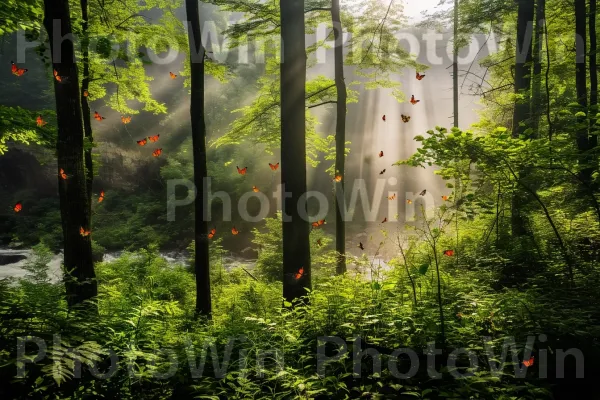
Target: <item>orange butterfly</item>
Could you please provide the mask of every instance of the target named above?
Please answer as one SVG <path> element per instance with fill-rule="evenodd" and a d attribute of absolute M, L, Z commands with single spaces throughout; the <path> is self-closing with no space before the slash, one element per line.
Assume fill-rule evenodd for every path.
<path fill-rule="evenodd" d="M 21 76 L 28 71 L 28 69 L 20 68 L 12 61 L 11 62 L 11 71 L 14 75 L 19 76 Z"/>
<path fill-rule="evenodd" d="M 314 228 L 318 228 L 320 226 L 324 225 L 326 223 L 325 220 L 326 219 L 321 219 L 323 220 L 319 220 L 312 223 L 312 227 Z"/>
<path fill-rule="evenodd" d="M 401 114 L 401 118 L 404 123 L 408 123 L 409 122 L 411 117 L 403 114 Z"/>
<path fill-rule="evenodd" d="M 171 72 L 169 72 L 171 79 L 176 79 L 177 77 L 177 75 Z"/>
<path fill-rule="evenodd" d="M 83 92 L 83 96 L 86 97 L 90 96 L 89 95 L 89 94 L 88 90 L 84 90 Z"/>
<path fill-rule="evenodd" d="M 385 113 L 382 117 L 382 119 L 385 123 L 386 119 L 386 117 Z"/>
<path fill-rule="evenodd" d="M 386 223 L 388 221 L 386 216 L 382 221 L 381 223 Z"/>
<path fill-rule="evenodd" d="M 322 241 L 320 237 L 316 242 L 317 246 L 320 247 L 322 246 Z"/>
<path fill-rule="evenodd" d="M 360 243 L 356 246 L 358 247 L 362 250 L 364 250 L 364 246 L 362 242 L 358 242 Z"/>
<path fill-rule="evenodd" d="M 334 180 L 336 182 L 341 182 L 342 180 L 342 176 L 338 174 L 339 175 L 335 175 Z"/>
<path fill-rule="evenodd" d="M 379 155 L 380 158 L 384 156 L 384 152 L 382 150 L 381 152 L 380 150 Z"/>
<path fill-rule="evenodd" d="M 454 255 L 454 250 L 448 249 L 443 251 L 443 255 L 450 257 Z"/>
<path fill-rule="evenodd" d="M 216 228 L 212 228 L 208 235 L 208 238 L 211 239 L 213 238 L 216 233 Z"/>
<path fill-rule="evenodd" d="M 241 169 L 237 166 L 236 165 L 237 171 L 240 175 L 245 175 L 247 171 L 247 167 L 245 167 Z"/>
<path fill-rule="evenodd" d="M 94 119 L 98 120 L 96 121 L 101 121 L 107 118 L 101 116 L 96 110 L 94 113 Z"/>
<path fill-rule="evenodd" d="M 99 197 L 98 202 L 99 203 L 103 202 L 105 197 L 105 192 L 102 190 L 100 193 Z"/>
<path fill-rule="evenodd" d="M 157 148 L 159 149 L 154 150 L 152 154 L 154 157 L 158 157 L 160 156 L 162 152 L 162 148 Z"/>
<path fill-rule="evenodd" d="M 66 180 L 68 177 L 64 170 L 64 169 L 61 168 L 59 174 L 60 177 L 64 180 Z"/>
<path fill-rule="evenodd" d="M 48 123 L 44 121 L 41 115 L 39 115 L 36 119 L 36 123 L 38 127 L 42 127 Z"/>
<path fill-rule="evenodd" d="M 294 276 L 295 279 L 298 280 L 303 276 L 304 276 L 304 269 L 302 266 L 298 271 L 298 273 L 295 273 Z"/>
<path fill-rule="evenodd" d="M 90 235 L 92 231 L 86 230 L 82 227 L 80 227 L 80 231 L 79 232 L 82 237 L 86 237 Z"/>
<path fill-rule="evenodd" d="M 152 136 L 148 137 L 148 139 L 152 142 L 157 142 L 159 140 L 160 134 L 159 134 Z"/>
<path fill-rule="evenodd" d="M 13 209 L 15 213 L 20 213 L 18 212 L 22 211 L 22 204 L 20 201 L 18 202 L 14 205 Z"/>
<path fill-rule="evenodd" d="M 269 163 L 269 166 L 272 171 L 276 171 L 279 167 L 279 162 L 275 164 L 273 164 Z"/>
<path fill-rule="evenodd" d="M 411 104 L 415 105 L 419 102 L 421 101 L 419 100 L 415 100 L 415 98 L 413 94 L 411 97 L 410 103 L 411 101 Z"/>
<path fill-rule="evenodd" d="M 68 79 L 68 77 L 63 77 L 59 75 L 58 76 L 58 72 L 55 68 L 53 71 L 53 74 L 56 80 L 60 83 L 66 83 L 66 82 Z"/>
<path fill-rule="evenodd" d="M 147 140 L 145 137 L 144 139 L 136 141 L 137 144 L 141 146 L 145 146 L 147 144 Z"/>
<path fill-rule="evenodd" d="M 534 356 L 533 356 L 528 360 L 523 360 L 523 365 L 526 367 L 531 367 L 534 363 Z"/>
<path fill-rule="evenodd" d="M 393 195 L 389 196 L 388 195 L 388 200 L 392 200 L 396 199 L 396 194 L 394 193 Z"/>
<path fill-rule="evenodd" d="M 378 174 L 383 175 L 386 171 L 386 169 L 384 169 Z"/>
<path fill-rule="evenodd" d="M 407 204 L 412 204 L 412 200 L 408 199 L 406 200 Z"/>
<path fill-rule="evenodd" d="M 420 81 L 421 80 L 426 76 L 424 74 L 422 75 L 418 73 L 420 72 L 416 72 L 416 79 Z"/>
<path fill-rule="evenodd" d="M 123 124 L 127 124 L 131 122 L 131 116 L 126 116 L 128 117 L 122 116 L 121 115 L 121 120 Z"/>
<path fill-rule="evenodd" d="M 441 197 L 443 201 L 447 201 L 449 200 L 449 196 L 444 195 L 442 196 Z"/>
<path fill-rule="evenodd" d="M 426 193 L 426 189 L 422 190 L 419 194 L 420 196 L 424 196 Z"/>
<path fill-rule="evenodd" d="M 258 187 L 254 186 L 252 188 L 253 192 L 258 192 L 260 191 Z"/>
<path fill-rule="evenodd" d="M 239 234 L 239 230 L 234 227 L 236 226 L 232 227 L 231 231 L 233 235 L 237 235 Z"/>

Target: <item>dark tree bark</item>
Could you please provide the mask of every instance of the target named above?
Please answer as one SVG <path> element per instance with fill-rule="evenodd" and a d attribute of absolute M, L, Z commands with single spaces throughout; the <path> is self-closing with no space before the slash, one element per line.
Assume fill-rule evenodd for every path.
<path fill-rule="evenodd" d="M 307 187 L 306 178 L 305 113 L 306 58 L 305 45 L 304 0 L 280 0 L 281 18 L 281 35 L 283 50 L 280 68 L 281 74 L 281 169 L 282 189 L 285 194 L 282 207 L 283 217 L 283 293 L 285 300 L 291 302 L 306 294 L 305 288 L 311 288 L 310 248 L 309 241 L 310 226 L 306 218 L 306 204 L 301 204 L 299 200 L 306 192 Z"/>
<path fill-rule="evenodd" d="M 340 202 L 345 202 L 344 192 L 345 180 L 345 138 L 347 103 L 347 90 L 344 75 L 343 42 L 343 33 L 340 12 L 340 4 L 339 0 L 332 0 L 332 6 L 331 11 L 335 42 L 334 52 L 335 74 L 335 82 L 337 94 L 336 105 L 336 154 L 335 167 L 336 173 L 342 176 L 342 180 L 336 183 L 335 211 L 336 215 L 336 249 L 338 256 L 336 272 L 342 275 L 346 270 L 345 245 L 345 223 L 344 216 L 345 204 Z"/>
<path fill-rule="evenodd" d="M 208 223 L 204 217 L 204 208 L 206 193 L 204 181 L 207 176 L 206 133 L 204 99 L 205 50 L 202 44 L 198 0 L 185 0 L 187 18 L 189 22 L 189 28 L 188 33 L 190 49 L 191 79 L 191 104 L 190 109 L 193 145 L 194 175 L 194 180 L 197 191 L 195 205 L 195 258 L 196 296 L 196 314 L 210 318 L 212 310 L 211 301 L 211 292 L 209 254 Z"/>
<path fill-rule="evenodd" d="M 533 137 L 538 138 L 542 135 L 539 134 L 539 128 L 542 112 L 542 98 L 541 94 L 542 72 L 542 45 L 544 40 L 545 12 L 546 0 L 537 0 L 536 9 L 535 42 L 533 52 L 533 73 L 532 96 L 532 103 L 531 108 Z"/>
<path fill-rule="evenodd" d="M 517 35 L 514 85 L 516 94 L 522 97 L 515 102 L 513 118 L 513 137 L 518 137 L 525 134 L 527 128 L 526 124 L 530 117 L 531 81 L 532 51 L 534 8 L 534 2 L 530 0 L 517 0 L 518 5 L 517 18 Z M 526 231 L 522 209 L 526 201 L 520 192 L 516 191 L 512 198 L 512 207 L 511 220 L 512 234 L 516 236 L 526 235 Z"/>
<path fill-rule="evenodd" d="M 575 0 L 575 30 L 576 52 L 576 84 L 577 100 L 580 110 L 588 114 L 587 83 L 586 56 L 587 29 L 586 8 L 586 0 Z M 578 119 L 578 128 L 576 134 L 576 140 L 578 149 L 581 155 L 581 162 L 584 166 L 589 163 L 588 154 L 585 154 L 590 150 L 590 145 L 588 135 L 588 126 L 583 122 L 588 119 L 582 117 Z M 591 180 L 592 168 L 585 167 L 580 171 L 580 175 L 584 184 L 588 184 Z"/>
<path fill-rule="evenodd" d="M 590 53 L 589 57 L 590 83 L 590 108 L 592 115 L 591 121 L 594 121 L 598 118 L 593 117 L 600 111 L 598 108 L 598 76 L 597 55 L 598 51 L 596 23 L 597 15 L 597 0 L 590 0 L 589 34 L 590 38 Z M 598 144 L 598 129 L 594 127 L 593 122 L 592 123 L 590 141 L 590 148 L 595 148 Z"/>
<path fill-rule="evenodd" d="M 49 36 L 53 68 L 62 81 L 54 80 L 54 86 L 58 127 L 57 148 L 58 173 L 62 168 L 67 175 L 67 180 L 58 175 L 61 216 L 64 241 L 64 255 L 65 283 L 68 305 L 73 306 L 93 298 L 97 295 L 97 284 L 93 265 L 90 236 L 81 236 L 80 229 L 91 230 L 89 198 L 85 181 L 83 140 L 84 136 L 81 113 L 80 96 L 77 66 L 75 62 L 73 41 L 62 38 L 72 33 L 68 0 L 44 0 L 44 24 Z"/>
<path fill-rule="evenodd" d="M 88 0 L 81 0 L 80 2 L 82 13 L 82 62 L 83 72 L 81 90 L 81 103 L 83 120 L 84 136 L 88 141 L 87 146 L 84 150 L 85 169 L 86 179 L 86 185 L 89 198 L 89 202 L 90 208 L 92 203 L 93 179 L 94 173 L 92 159 L 92 151 L 93 135 L 91 123 L 91 111 L 89 105 L 88 99 L 84 94 L 88 92 L 90 79 L 89 62 L 89 57 L 88 6 Z M 90 213 L 91 216 L 91 208 Z"/>

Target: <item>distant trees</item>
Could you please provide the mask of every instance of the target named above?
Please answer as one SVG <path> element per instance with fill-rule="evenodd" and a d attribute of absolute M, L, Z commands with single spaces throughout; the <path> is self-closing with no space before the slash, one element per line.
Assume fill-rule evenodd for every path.
<path fill-rule="evenodd" d="M 306 294 L 305 288 L 311 288 L 311 262 L 309 236 L 311 227 L 306 219 L 307 209 L 300 209 L 301 199 L 307 192 L 306 173 L 306 122 L 305 118 L 306 78 L 306 60 L 304 10 L 304 0 L 280 0 L 282 53 L 282 58 L 280 66 L 281 84 L 281 171 L 282 190 L 288 195 L 283 197 L 283 295 L 285 300 L 292 302 Z"/>
<path fill-rule="evenodd" d="M 66 294 L 69 305 L 76 305 L 97 296 L 97 284 L 92 260 L 91 239 L 85 232 L 90 231 L 90 206 L 84 166 L 84 134 L 82 125 L 79 80 L 73 42 L 62 38 L 72 33 L 68 0 L 44 0 L 44 25 L 49 36 L 53 70 L 55 75 L 54 84 L 58 128 L 57 147 L 57 158 L 58 164 L 57 175 L 64 242 L 64 262 Z"/>
<path fill-rule="evenodd" d="M 212 311 L 211 300 L 210 265 L 208 230 L 208 223 L 204 217 L 204 200 L 206 196 L 203 183 L 207 176 L 206 131 L 204 101 L 204 90 L 205 68 L 204 64 L 205 50 L 202 44 L 198 0 L 186 0 L 185 3 L 187 19 L 189 23 L 188 35 L 190 58 L 191 98 L 190 111 L 193 147 L 194 175 L 194 181 L 197 192 L 194 208 L 195 212 L 195 242 L 194 267 L 196 282 L 196 314 L 210 317 Z"/>

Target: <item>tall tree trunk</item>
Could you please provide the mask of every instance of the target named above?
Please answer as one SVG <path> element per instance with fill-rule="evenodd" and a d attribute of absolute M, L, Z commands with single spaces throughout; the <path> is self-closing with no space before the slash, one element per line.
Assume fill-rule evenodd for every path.
<path fill-rule="evenodd" d="M 307 191 L 306 175 L 305 106 L 306 62 L 305 42 L 304 0 L 280 0 L 281 18 L 281 35 L 283 50 L 280 68 L 281 74 L 281 169 L 282 189 L 286 195 L 283 200 L 283 295 L 285 300 L 291 302 L 306 294 L 305 288 L 311 288 L 310 248 L 309 241 L 310 226 L 306 218 L 306 204 L 300 204 L 299 200 Z M 300 206 L 305 209 L 299 211 Z"/>
<path fill-rule="evenodd" d="M 336 104 L 337 108 L 336 123 L 336 154 L 335 167 L 336 173 L 342 176 L 342 180 L 336 183 L 335 211 L 336 215 L 336 250 L 338 254 L 337 267 L 337 274 L 343 274 L 346 270 L 345 245 L 345 223 L 343 213 L 345 209 L 345 204 L 339 204 L 345 201 L 344 193 L 345 179 L 345 137 L 347 104 L 347 91 L 344 76 L 343 43 L 343 33 L 340 12 L 340 4 L 339 0 L 332 0 L 332 6 L 331 11 L 335 42 L 334 52 L 335 74 L 335 82 L 337 94 Z"/>
<path fill-rule="evenodd" d="M 587 87 L 586 52 L 587 33 L 586 6 L 586 0 L 575 0 L 575 30 L 576 52 L 576 83 L 577 101 L 580 107 L 580 110 L 588 114 Z M 584 123 L 588 118 L 578 118 L 577 126 L 576 139 L 578 149 L 581 155 L 581 162 L 583 166 L 580 173 L 581 178 L 584 184 L 589 184 L 593 170 L 586 166 L 590 161 L 587 153 L 589 149 L 588 128 L 588 124 Z"/>
<path fill-rule="evenodd" d="M 542 98 L 541 94 L 542 72 L 542 62 L 541 64 L 543 45 L 542 47 L 545 19 L 545 6 L 546 0 L 537 0 L 536 8 L 535 41 L 533 52 L 533 73 L 532 96 L 532 101 L 531 108 L 533 137 L 538 138 L 540 137 L 539 130 L 540 121 L 542 113 Z"/>
<path fill-rule="evenodd" d="M 94 173 L 92 159 L 92 148 L 93 138 L 91 122 L 91 111 L 86 93 L 88 93 L 90 77 L 89 64 L 89 36 L 88 27 L 89 23 L 88 12 L 88 0 L 81 0 L 80 2 L 82 13 L 82 60 L 83 72 L 81 90 L 81 102 L 83 122 L 84 132 L 84 136 L 88 142 L 84 149 L 85 170 L 86 178 L 86 186 L 88 194 L 90 208 L 92 203 L 93 179 Z M 90 213 L 91 216 L 91 208 Z"/>
<path fill-rule="evenodd" d="M 590 54 L 589 58 L 590 82 L 590 109 L 592 114 L 590 120 L 592 123 L 590 141 L 590 148 L 595 148 L 598 144 L 598 130 L 593 121 L 598 120 L 594 116 L 600 112 L 598 108 L 598 77 L 597 54 L 598 50 L 597 39 L 596 21 L 597 15 L 597 0 L 590 0 L 589 34 L 590 38 Z"/>
<path fill-rule="evenodd" d="M 527 128 L 525 123 L 529 120 L 530 114 L 530 97 L 532 52 L 534 8 L 534 2 L 530 0 L 517 0 L 518 5 L 517 24 L 517 33 L 515 67 L 515 76 L 514 80 L 515 92 L 520 98 L 516 98 L 513 117 L 513 137 L 518 137 L 524 134 Z M 515 236 L 521 236 L 526 234 L 526 230 L 522 210 L 523 206 L 526 201 L 518 190 L 513 194 L 512 201 L 512 209 L 511 218 L 512 234 Z"/>
<path fill-rule="evenodd" d="M 78 75 L 74 54 L 73 41 L 61 39 L 72 34 L 68 0 L 44 0 L 44 25 L 49 36 L 53 68 L 62 81 L 54 80 L 54 86 L 58 127 L 57 148 L 58 173 L 62 168 L 67 175 L 67 179 L 62 179 L 59 172 L 58 177 L 61 214 L 64 243 L 64 257 L 65 283 L 68 305 L 73 306 L 97 296 L 97 284 L 92 260 L 91 237 L 80 235 L 80 228 L 91 231 L 89 199 L 85 181 L 83 140 L 84 136 L 82 121 Z"/>
<path fill-rule="evenodd" d="M 459 109 L 458 111 L 459 103 L 458 74 L 458 33 L 459 11 L 459 0 L 454 0 L 454 17 L 453 26 L 454 34 L 453 41 L 454 39 L 453 60 L 453 97 L 454 127 L 458 127 L 459 123 Z"/>
<path fill-rule="evenodd" d="M 204 64 L 205 50 L 202 44 L 198 0 L 186 0 L 185 4 L 187 17 L 189 21 L 188 35 L 190 48 L 191 87 L 191 101 L 190 110 L 193 146 L 194 174 L 194 181 L 197 191 L 197 195 L 194 207 L 195 211 L 195 266 L 196 288 L 196 314 L 210 318 L 212 310 L 211 305 L 210 260 L 209 253 L 208 222 L 204 217 L 204 210 L 205 198 L 207 194 L 204 185 L 204 180 L 207 176 L 206 133 L 204 102 L 204 80 L 205 68 Z"/>

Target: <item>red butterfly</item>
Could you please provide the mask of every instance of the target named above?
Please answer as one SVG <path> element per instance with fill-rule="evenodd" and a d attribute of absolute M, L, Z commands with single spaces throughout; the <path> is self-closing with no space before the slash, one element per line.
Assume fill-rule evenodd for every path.
<path fill-rule="evenodd" d="M 159 140 L 160 134 L 159 134 L 152 136 L 148 137 L 148 139 L 152 142 L 157 142 Z"/>
<path fill-rule="evenodd" d="M 171 72 L 169 72 L 171 79 L 173 79 L 177 78 L 177 75 Z"/>
<path fill-rule="evenodd" d="M 99 203 L 103 202 L 105 197 L 105 192 L 102 190 L 100 193 L 99 197 L 98 202 Z"/>
<path fill-rule="evenodd" d="M 152 154 L 154 157 L 158 157 L 160 156 L 162 152 L 162 148 L 157 148 L 159 149 L 154 150 Z"/>
<path fill-rule="evenodd" d="M 379 155 L 380 158 L 384 156 L 384 152 L 382 150 L 381 152 L 380 150 Z"/>
<path fill-rule="evenodd" d="M 22 211 L 22 204 L 20 201 L 18 202 L 14 205 L 13 209 L 15 213 L 20 213 L 18 212 Z"/>
<path fill-rule="evenodd" d="M 143 146 L 145 146 L 147 144 L 147 140 L 145 137 L 144 139 L 136 141 L 138 145 Z"/>
<path fill-rule="evenodd" d="M 454 255 L 454 250 L 448 249 L 443 251 L 443 255 L 450 257 Z"/>
<path fill-rule="evenodd" d="M 411 97 L 410 103 L 411 101 L 411 104 L 415 105 L 419 102 L 421 101 L 419 100 L 415 100 L 415 98 L 413 94 Z"/>
<path fill-rule="evenodd" d="M 324 225 L 326 223 L 325 219 L 321 219 L 323 220 L 319 220 L 312 223 L 312 227 L 314 228 L 318 228 L 320 226 Z"/>
<path fill-rule="evenodd" d="M 66 82 L 68 79 L 68 77 L 65 77 L 58 75 L 58 72 L 55 68 L 53 71 L 53 74 L 56 80 L 60 83 L 66 83 Z"/>
<path fill-rule="evenodd" d="M 61 168 L 59 172 L 59 177 L 60 175 L 61 179 L 66 180 L 68 177 L 64 170 L 64 169 Z"/>
<path fill-rule="evenodd" d="M 341 182 L 342 180 L 342 175 L 338 175 L 340 174 L 336 175 L 335 174 L 334 181 L 337 182 Z"/>
<path fill-rule="evenodd" d="M 211 239 L 213 238 L 216 233 L 216 228 L 212 228 L 208 235 L 208 238 Z"/>
<path fill-rule="evenodd" d="M 235 228 L 235 225 L 231 230 L 231 231 L 233 235 L 237 235 L 239 234 L 239 230 Z"/>
<path fill-rule="evenodd" d="M 382 119 L 385 123 L 386 119 L 386 117 L 385 113 L 382 117 Z"/>
<path fill-rule="evenodd" d="M 90 235 L 92 231 L 86 230 L 82 227 L 80 227 L 80 231 L 79 232 L 82 237 L 86 237 Z"/>
<path fill-rule="evenodd" d="M 258 187 L 254 186 L 252 188 L 253 192 L 259 193 L 258 192 L 260 191 Z"/>
<path fill-rule="evenodd" d="M 11 62 L 11 71 L 14 75 L 18 76 L 22 76 L 24 73 L 28 71 L 28 69 L 20 68 L 12 61 Z"/>
<path fill-rule="evenodd" d="M 393 195 L 389 196 L 388 195 L 388 200 L 392 200 L 396 199 L 396 194 L 394 193 Z"/>
<path fill-rule="evenodd" d="M 441 196 L 441 197 L 443 201 L 447 201 L 449 200 L 449 196 L 445 195 Z"/>
<path fill-rule="evenodd" d="M 386 223 L 388 221 L 386 216 L 382 221 L 381 223 Z"/>
<path fill-rule="evenodd" d="M 90 96 L 89 95 L 89 94 L 88 90 L 84 90 L 83 92 L 83 96 L 86 97 Z"/>
<path fill-rule="evenodd" d="M 526 367 L 531 367 L 534 363 L 534 356 L 533 356 L 528 360 L 523 360 L 523 365 Z"/>
<path fill-rule="evenodd" d="M 269 163 L 269 166 L 272 171 L 276 171 L 279 167 L 279 162 L 275 164 L 273 164 Z"/>
<path fill-rule="evenodd" d="M 420 72 L 416 72 L 416 79 L 420 81 L 421 80 L 426 76 L 424 74 L 422 75 L 418 73 Z"/>
<path fill-rule="evenodd" d="M 245 167 L 241 169 L 237 166 L 236 165 L 237 171 L 240 175 L 245 175 L 247 171 L 247 167 Z"/>
<path fill-rule="evenodd" d="M 96 121 L 101 121 L 107 118 L 101 116 L 96 110 L 94 113 L 94 119 L 98 120 Z"/>
<path fill-rule="evenodd" d="M 36 119 L 36 123 L 38 127 L 42 127 L 48 123 L 44 121 L 41 115 L 39 115 Z"/>
<path fill-rule="evenodd" d="M 294 276 L 295 279 L 298 280 L 305 274 L 304 269 L 302 266 L 298 271 L 298 273 L 295 273 Z"/>
<path fill-rule="evenodd" d="M 121 116 L 121 120 L 123 124 L 127 124 L 131 122 L 131 116 L 125 117 L 126 116 Z"/>
<path fill-rule="evenodd" d="M 362 242 L 358 242 L 360 243 L 356 246 L 358 247 L 362 250 L 364 250 L 364 246 Z"/>

